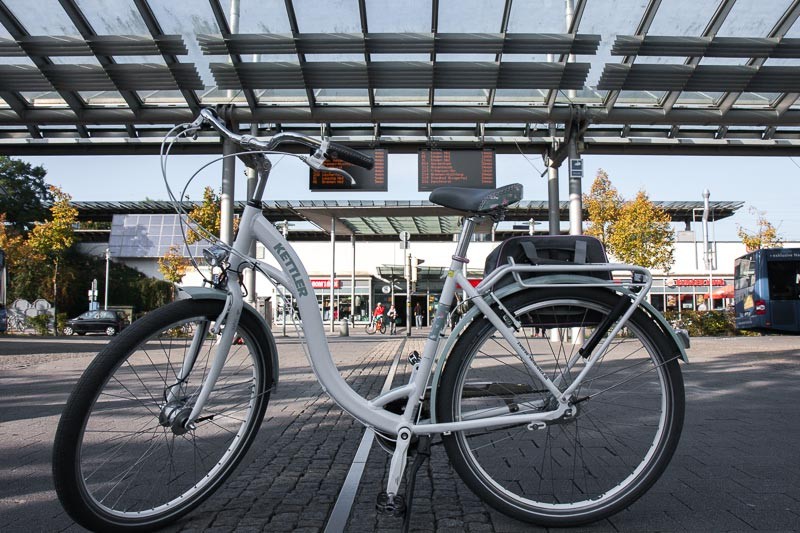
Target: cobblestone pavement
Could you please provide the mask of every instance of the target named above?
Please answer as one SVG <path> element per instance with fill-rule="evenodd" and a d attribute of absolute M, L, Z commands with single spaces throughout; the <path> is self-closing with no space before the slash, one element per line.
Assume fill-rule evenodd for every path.
<path fill-rule="evenodd" d="M 798 383 L 800 379 L 800 339 L 789 337 L 752 337 L 731 339 L 693 339 L 689 365 L 682 365 L 687 391 L 687 416 L 680 445 L 667 472 L 641 500 L 612 518 L 577 531 L 800 531 L 800 463 L 797 448 L 800 426 Z M 281 363 L 280 386 L 271 401 L 260 433 L 243 464 L 219 492 L 168 531 L 322 531 L 364 432 L 325 395 L 311 374 L 297 340 L 278 340 Z M 50 477 L 50 445 L 61 408 L 72 385 L 104 339 L 65 340 L 45 343 L 24 339 L 0 338 L 0 532 L 79 530 L 61 510 L 55 498 Z M 488 508 L 467 489 L 449 466 L 442 446 L 434 446 L 432 460 L 419 471 L 411 531 L 538 531 Z M 395 353 L 421 349 L 423 338 L 353 336 L 346 339 L 332 338 L 331 349 L 343 376 L 359 393 L 372 397 L 378 394 Z M 388 457 L 375 443 L 348 522 L 347 531 L 400 531 L 400 519 L 375 514 L 375 495 L 384 489 Z M 395 384 L 407 378 L 408 366 L 401 364 Z"/>

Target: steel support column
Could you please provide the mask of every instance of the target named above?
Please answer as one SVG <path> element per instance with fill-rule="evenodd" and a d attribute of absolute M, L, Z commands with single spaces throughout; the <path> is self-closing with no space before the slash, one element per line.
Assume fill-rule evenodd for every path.
<path fill-rule="evenodd" d="M 354 326 L 355 324 L 355 290 L 356 282 L 355 278 L 356 266 L 356 238 L 355 233 L 351 234 L 352 256 L 351 286 L 351 294 L 350 317 L 351 324 Z"/>
<path fill-rule="evenodd" d="M 234 208 L 233 204 L 235 187 L 235 172 L 236 158 L 232 155 L 236 153 L 236 146 L 234 142 L 226 138 L 223 142 L 223 155 L 224 157 L 222 165 L 222 184 L 220 200 L 220 238 L 222 242 L 231 245 L 233 242 L 233 230 Z"/>
<path fill-rule="evenodd" d="M 244 272 L 244 284 L 247 294 L 246 300 L 255 307 L 257 302 L 256 285 L 256 278 L 254 269 L 246 269 Z M 257 173 L 256 169 L 248 167 L 246 171 L 247 179 L 247 200 L 250 200 L 254 195 L 257 182 Z M 256 242 L 252 241 L 248 254 L 254 258 L 256 254 Z M 258 127 L 257 123 L 252 123 L 250 132 L 252 136 L 256 136 L 258 132 Z"/>
<path fill-rule="evenodd" d="M 335 261 L 335 246 L 336 248 L 335 235 L 336 221 L 335 217 L 331 217 L 331 262 L 330 285 L 330 302 L 329 307 L 330 329 L 331 332 L 335 332 L 334 309 Z"/>
<path fill-rule="evenodd" d="M 572 168 L 570 163 L 569 172 L 569 211 L 570 235 L 582 235 L 582 179 L 580 175 L 573 175 Z M 577 147 L 577 135 L 573 135 L 568 141 L 568 152 L 570 161 L 579 159 Z"/>
<path fill-rule="evenodd" d="M 555 145 L 553 145 L 549 154 L 547 162 L 548 168 L 548 209 L 549 231 L 549 235 L 556 235 L 560 234 L 560 212 L 559 189 L 559 165 L 561 164 L 552 158 L 553 154 L 556 150 Z"/>

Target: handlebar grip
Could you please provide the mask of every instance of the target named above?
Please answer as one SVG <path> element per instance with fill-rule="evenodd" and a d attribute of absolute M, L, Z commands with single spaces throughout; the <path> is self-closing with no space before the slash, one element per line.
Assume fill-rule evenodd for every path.
<path fill-rule="evenodd" d="M 337 143 L 329 143 L 328 148 L 328 155 L 333 158 L 337 158 L 342 160 L 369 170 L 373 168 L 375 163 L 374 158 L 371 157 L 358 151 Z"/>

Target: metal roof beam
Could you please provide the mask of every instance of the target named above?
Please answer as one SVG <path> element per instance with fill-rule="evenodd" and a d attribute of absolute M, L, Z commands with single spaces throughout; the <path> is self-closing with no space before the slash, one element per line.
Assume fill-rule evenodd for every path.
<path fill-rule="evenodd" d="M 800 15 L 800 0 L 794 0 L 786 10 L 769 33 L 768 38 L 781 40 L 792 26 Z M 723 95 L 718 102 L 721 113 L 725 114 L 729 111 L 738 99 L 742 92 L 731 91 Z M 767 57 L 752 57 L 747 63 L 748 66 L 759 68 L 766 62 Z"/>
<path fill-rule="evenodd" d="M 572 20 L 568 28 L 566 28 L 566 33 L 576 35 L 586 6 L 587 0 L 577 0 L 577 4 L 575 6 Z M 552 112 L 556 102 L 558 89 L 550 89 L 545 98 L 545 102 L 549 113 Z M 567 58 L 569 54 L 562 54 L 557 62 L 560 63 L 564 62 Z"/>
<path fill-rule="evenodd" d="M 513 0 L 505 0 L 503 15 L 502 15 L 500 32 L 503 34 L 507 34 L 510 17 L 510 13 Z M 490 109 L 493 107 L 497 89 L 497 80 L 495 83 L 495 87 L 491 88 L 487 99 L 487 103 Z M 502 58 L 502 50 L 495 55 L 495 62 L 499 65 Z M 498 78 L 499 76 L 499 68 L 498 70 Z"/>
<path fill-rule="evenodd" d="M 14 39 L 20 39 L 31 36 L 6 5 L 0 2 L 0 22 Z M 73 112 L 76 116 L 80 117 L 85 108 L 82 99 L 75 93 L 70 91 L 58 90 L 57 92 Z M 52 61 L 48 57 L 32 55 L 28 56 L 39 69 L 52 65 Z M 79 134 L 83 137 L 89 135 L 84 128 L 78 128 Z"/>
<path fill-rule="evenodd" d="M 365 0 L 358 0 L 360 22 L 362 33 L 365 37 L 368 33 L 368 24 Z M 373 84 L 371 75 L 368 75 L 368 99 L 370 108 L 375 107 L 375 98 Z M 365 46 L 364 55 L 365 61 L 368 68 L 368 74 L 369 72 L 369 67 L 371 63 L 371 57 L 370 53 Z"/>
<path fill-rule="evenodd" d="M 794 103 L 800 98 L 800 93 L 797 92 L 793 93 L 783 93 L 771 103 L 771 107 L 775 110 L 778 117 L 781 117 L 785 112 L 789 110 Z"/>
<path fill-rule="evenodd" d="M 637 27 L 635 34 L 637 36 L 643 36 L 647 34 L 661 4 L 662 0 L 650 0 Z M 603 104 L 607 110 L 611 110 L 619 97 L 620 90 L 612 90 L 605 96 Z M 636 57 L 634 54 L 623 57 L 622 64 L 632 64 Z"/>
<path fill-rule="evenodd" d="M 713 38 L 719 30 L 735 4 L 736 0 L 722 0 L 706 26 L 702 34 L 703 37 L 709 37 Z M 680 97 L 681 91 L 669 91 L 662 100 L 661 107 L 668 113 Z M 691 57 L 686 59 L 684 64 L 696 66 L 700 63 L 701 57 Z"/>
<path fill-rule="evenodd" d="M 218 0 L 208 0 L 217 24 L 222 34 L 223 38 L 227 38 L 232 34 L 224 13 Z M 251 89 L 243 88 L 243 94 L 252 113 L 257 106 L 257 100 L 254 93 Z M 240 55 L 229 50 L 228 53 L 232 61 L 234 69 L 238 69 L 238 66 L 242 64 L 242 60 Z"/>
<path fill-rule="evenodd" d="M 304 81 L 304 86 L 310 111 L 313 117 L 315 112 L 316 100 L 313 89 L 308 83 L 303 67 L 306 63 L 305 54 L 298 51 L 297 55 Z M 291 30 L 295 41 L 300 33 L 296 15 L 293 3 L 293 0 L 284 0 L 284 1 Z"/>
<path fill-rule="evenodd" d="M 166 36 L 150 7 L 147 0 L 133 0 L 138 11 L 154 40 L 157 42 Z M 176 77 L 175 81 L 179 88 L 182 95 L 191 111 L 191 118 L 187 119 L 190 121 L 199 114 L 201 106 L 196 94 L 193 89 L 185 89 Z M 176 55 L 163 49 L 160 54 L 171 71 L 173 66 L 181 64 Z"/>
<path fill-rule="evenodd" d="M 78 30 L 85 41 L 98 36 L 82 12 L 76 4 L 74 0 L 58 0 L 72 22 Z M 142 103 L 136 94 L 132 91 L 122 89 L 115 83 L 117 90 L 135 115 L 139 113 Z M 95 57 L 108 75 L 108 67 L 115 64 L 113 57 L 107 55 L 95 54 Z M 109 76 L 113 81 L 115 77 Z"/>
<path fill-rule="evenodd" d="M 21 121 L 24 120 L 29 107 L 26 101 L 18 92 L 12 91 L 0 91 L 0 96 L 19 117 Z M 35 124 L 27 124 L 26 127 L 33 138 L 41 138 L 42 136 L 39 127 Z"/>
<path fill-rule="evenodd" d="M 438 32 L 438 20 L 439 0 L 431 0 L 431 34 L 436 35 Z M 435 90 L 433 86 L 431 86 L 428 91 L 428 104 L 431 114 L 434 108 L 435 98 Z M 432 64 L 436 64 L 436 51 L 434 47 L 430 54 L 430 60 Z"/>

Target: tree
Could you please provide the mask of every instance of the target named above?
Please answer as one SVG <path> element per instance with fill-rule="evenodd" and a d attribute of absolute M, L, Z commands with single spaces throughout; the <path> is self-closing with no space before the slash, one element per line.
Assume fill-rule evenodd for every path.
<path fill-rule="evenodd" d="M 50 209 L 51 213 L 51 220 L 36 225 L 30 233 L 28 240 L 28 244 L 32 250 L 38 254 L 51 260 L 53 265 L 52 283 L 53 289 L 53 303 L 54 313 L 57 317 L 58 283 L 57 285 L 59 263 L 64 254 L 74 244 L 74 236 L 73 225 L 77 219 L 78 211 L 70 204 L 71 196 L 63 192 L 55 186 L 51 186 L 50 191 L 55 200 Z"/>
<path fill-rule="evenodd" d="M 0 213 L 6 213 L 6 223 L 11 225 L 17 232 L 27 232 L 33 227 L 34 223 L 46 220 L 49 215 L 47 207 L 53 200 L 52 194 L 44 180 L 47 171 L 41 166 L 33 167 L 30 163 L 5 156 L 0 156 Z"/>
<path fill-rule="evenodd" d="M 196 207 L 189 212 L 189 217 L 193 222 L 202 227 L 208 232 L 217 237 L 220 235 L 221 214 L 220 201 L 220 196 L 216 194 L 212 188 L 207 186 L 204 190 L 203 200 L 200 206 Z M 187 233 L 187 243 L 192 244 L 204 239 L 205 235 L 190 228 Z M 235 234 L 238 228 L 238 219 L 234 219 L 234 225 L 233 229 Z"/>
<path fill-rule="evenodd" d="M 607 247 L 612 227 L 619 217 L 620 212 L 623 202 L 622 198 L 615 187 L 611 183 L 609 176 L 604 170 L 599 169 L 590 190 L 589 194 L 584 195 L 584 205 L 587 211 L 589 223 L 584 233 L 596 237 Z"/>
<path fill-rule="evenodd" d="M 158 259 L 158 268 L 165 280 L 173 284 L 173 299 L 174 297 L 174 284 L 179 283 L 184 276 L 190 263 L 188 259 L 184 257 L 177 245 L 172 245 L 168 250 L 164 256 Z"/>
<path fill-rule="evenodd" d="M 608 242 L 610 252 L 620 261 L 650 268 L 657 268 L 668 272 L 674 260 L 673 253 L 674 233 L 670 225 L 670 215 L 653 204 L 644 191 L 640 191 L 634 200 L 625 202 L 620 209 L 618 219 L 613 223 Z"/>
<path fill-rule="evenodd" d="M 766 219 L 766 212 L 758 211 L 755 207 L 751 206 L 749 210 L 751 214 L 757 215 L 757 230 L 751 233 L 740 225 L 738 227 L 737 234 L 745 246 L 748 253 L 763 248 L 769 248 L 782 247 L 783 243 L 782 237 L 778 234 L 777 229 Z"/>

